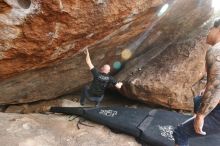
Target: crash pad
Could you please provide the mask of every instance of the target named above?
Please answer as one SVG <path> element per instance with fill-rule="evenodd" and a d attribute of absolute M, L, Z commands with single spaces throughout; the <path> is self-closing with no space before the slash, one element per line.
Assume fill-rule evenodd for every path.
<path fill-rule="evenodd" d="M 81 116 L 87 119 L 104 125 L 115 131 L 128 134 L 133 136 L 140 142 L 144 145 L 159 146 L 173 146 L 174 144 L 173 131 L 176 126 L 181 123 L 192 117 L 193 116 L 185 115 L 176 112 L 159 109 L 143 108 L 114 107 L 102 107 L 98 108 L 82 107 L 53 107 L 49 110 L 54 113 L 61 113 L 71 115 L 76 115 Z M 190 146 L 220 146 L 220 134 L 215 134 L 217 135 L 205 136 L 197 138 L 190 139 Z"/>

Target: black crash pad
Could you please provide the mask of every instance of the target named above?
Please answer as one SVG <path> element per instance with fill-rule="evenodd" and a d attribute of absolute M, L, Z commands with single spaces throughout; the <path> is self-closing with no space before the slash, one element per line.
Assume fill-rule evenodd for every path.
<path fill-rule="evenodd" d="M 92 108 L 72 107 L 52 107 L 50 111 L 52 112 L 68 114 L 73 114 L 81 116 L 87 119 L 104 125 L 110 128 L 115 131 L 124 133 L 132 135 L 136 137 L 139 137 L 141 132 L 138 128 L 138 127 L 143 120 L 148 116 L 148 114 L 151 110 L 150 108 L 136 109 L 132 108 L 116 107 L 112 107 Z"/>
<path fill-rule="evenodd" d="M 193 116 L 188 116 L 174 112 L 167 111 L 163 110 L 151 110 L 153 111 L 149 112 L 149 116 L 139 127 L 143 132 L 141 136 L 139 137 L 141 141 L 143 141 L 148 144 L 152 146 L 174 146 L 174 140 L 172 134 L 175 127 L 179 124 L 187 120 Z M 220 146 L 220 134 L 215 134 L 217 135 L 204 136 L 200 137 L 192 138 L 189 140 L 190 146 Z"/>
<path fill-rule="evenodd" d="M 83 117 L 87 119 L 104 125 L 114 130 L 134 136 L 139 141 L 144 145 L 159 146 L 174 146 L 174 140 L 172 134 L 175 127 L 179 124 L 191 117 L 174 112 L 163 110 L 149 109 L 151 108 L 138 109 L 122 107 L 108 107 L 94 108 L 72 107 L 52 107 L 50 111 L 56 113 L 62 113 L 72 115 L 78 115 Z M 216 135 L 200 137 L 198 138 L 190 139 L 190 146 L 220 146 L 220 134 Z"/>
<path fill-rule="evenodd" d="M 174 128 L 180 123 L 181 123 L 190 117 L 174 112 L 167 111 L 163 110 L 153 110 L 149 112 L 149 114 L 148 118 L 146 118 L 138 128 L 142 130 L 142 134 L 140 137 L 141 140 L 144 141 L 153 146 L 170 146 L 174 145 L 174 140 L 172 135 L 173 133 Z"/>

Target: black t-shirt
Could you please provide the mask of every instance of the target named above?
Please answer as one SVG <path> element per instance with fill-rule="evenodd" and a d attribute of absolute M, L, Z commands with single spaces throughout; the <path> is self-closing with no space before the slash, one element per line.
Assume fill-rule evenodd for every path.
<path fill-rule="evenodd" d="M 93 96 L 102 96 L 104 93 L 105 88 L 109 85 L 111 84 L 116 85 L 117 83 L 117 82 L 113 77 L 109 75 L 104 73 L 100 73 L 96 68 L 92 68 L 94 69 L 91 69 L 91 71 L 93 75 L 93 80 L 90 87 L 89 92 L 90 95 Z"/>

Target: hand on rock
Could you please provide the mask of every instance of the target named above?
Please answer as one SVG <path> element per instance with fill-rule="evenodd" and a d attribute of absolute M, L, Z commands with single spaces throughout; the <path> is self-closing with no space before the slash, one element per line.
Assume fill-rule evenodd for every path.
<path fill-rule="evenodd" d="M 121 82 L 117 83 L 121 86 L 124 84 Z"/>
<path fill-rule="evenodd" d="M 118 82 L 115 86 L 119 89 L 122 87 L 123 83 L 122 82 Z"/>
<path fill-rule="evenodd" d="M 84 52 L 83 50 L 84 54 L 88 55 L 87 54 L 89 55 L 89 52 L 87 47 L 85 50 L 84 48 Z"/>

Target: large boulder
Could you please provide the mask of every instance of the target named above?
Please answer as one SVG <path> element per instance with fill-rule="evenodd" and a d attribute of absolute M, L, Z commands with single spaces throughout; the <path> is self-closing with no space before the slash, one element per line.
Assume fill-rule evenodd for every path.
<path fill-rule="evenodd" d="M 0 0 L 0 9 L 1 7 L 0 16 L 0 43 L 1 41 L 0 50 L 0 66 L 1 70 L 0 75 L 0 80 L 12 77 L 17 74 L 44 67 L 48 67 L 51 63 L 57 60 L 59 63 L 63 59 L 72 57 L 77 55 L 77 53 L 85 47 L 95 44 L 95 48 L 103 53 L 104 51 L 102 47 L 96 47 L 103 39 L 108 36 L 109 40 L 124 25 L 123 29 L 125 29 L 136 19 L 138 14 L 149 11 L 151 9 L 159 7 L 169 0 L 142 0 L 138 1 L 116 0 L 111 1 L 101 0 L 82 1 L 68 0 L 63 1 L 59 0 L 56 1 L 52 0 L 45 1 L 33 0 L 17 0 L 13 1 L 7 0 Z M 154 16 L 154 11 L 149 14 Z M 106 43 L 102 43 L 106 47 Z M 117 46 L 113 42 L 112 45 Z M 125 32 L 128 33 L 129 29 Z M 112 48 L 114 46 L 108 46 Z"/>
<path fill-rule="evenodd" d="M 204 55 L 199 56 L 199 54 L 204 54 L 206 46 L 204 46 L 203 52 L 196 47 L 194 40 L 198 42 L 197 46 L 204 45 L 204 37 L 200 39 L 194 39 L 187 45 L 183 45 L 183 51 L 181 48 L 181 40 L 191 39 L 195 35 L 187 36 L 185 35 L 191 33 L 209 19 L 212 13 L 211 1 L 203 0 L 189 0 L 185 1 L 173 0 L 144 0 L 136 1 L 118 0 L 106 1 L 102 0 L 84 1 L 75 1 L 71 0 L 63 1 L 49 1 L 27 0 L 18 0 L 16 4 L 8 0 L 0 0 L 5 10 L 0 12 L 0 34 L 1 32 L 0 45 L 0 104 L 9 104 L 26 103 L 41 100 L 55 98 L 76 91 L 91 80 L 91 77 L 84 61 L 84 56 L 82 52 L 85 48 L 89 48 L 93 62 L 98 68 L 107 62 L 115 68 L 113 72 L 118 74 L 118 79 L 125 82 L 122 92 L 127 96 L 148 102 L 181 109 L 189 109 L 191 106 L 188 101 L 192 98 L 192 93 L 185 93 L 199 79 L 201 75 L 193 74 L 191 70 L 195 64 L 201 63 L 195 73 L 202 73 L 202 64 Z M 150 70 L 144 69 L 141 76 L 129 77 L 138 68 L 144 67 L 148 66 Z M 193 78 L 193 80 L 186 83 L 177 94 L 175 90 L 180 89 L 183 83 L 178 86 L 171 87 L 173 83 L 179 84 L 183 80 L 187 80 Z M 184 52 L 188 55 L 196 56 L 197 51 L 199 53 L 198 58 L 190 57 L 184 57 Z M 177 79 L 170 72 L 175 70 L 180 75 Z M 161 85 L 161 83 L 165 84 L 169 79 L 170 84 L 166 86 Z M 191 66 L 183 65 L 190 62 Z M 142 82 L 136 82 L 138 77 Z M 180 72 L 183 70 L 188 70 L 188 72 Z M 175 56 L 173 62 L 171 56 Z M 154 82 L 159 79 L 163 81 Z M 133 86 L 134 81 L 137 86 Z M 164 74 L 167 69 L 168 73 Z M 150 76 L 149 73 L 155 75 Z M 152 64 L 150 67 L 148 63 Z M 147 82 L 150 86 L 146 85 Z"/>
<path fill-rule="evenodd" d="M 129 64 L 134 62 L 132 61 L 125 65 L 129 67 L 121 71 L 117 76 L 119 79 L 124 80 L 124 85 L 121 91 L 121 93 L 130 98 L 137 99 L 149 104 L 161 105 L 172 109 L 176 109 L 193 110 L 193 97 L 197 94 L 200 89 L 204 88 L 204 83 L 197 82 L 204 77 L 205 73 L 205 56 L 207 48 L 206 42 L 204 41 L 205 39 L 202 34 L 197 32 L 193 34 L 195 36 L 190 35 L 183 39 L 179 40 L 171 45 L 167 46 L 167 48 L 161 53 L 157 57 L 145 62 L 146 58 L 150 55 L 149 53 L 143 54 L 137 59 L 140 59 L 137 66 L 130 67 Z"/>
<path fill-rule="evenodd" d="M 5 10 L 0 12 L 0 88 L 0 104 L 9 104 L 24 103 L 47 99 L 55 98 L 72 92 L 77 90 L 84 84 L 89 82 L 91 78 L 84 60 L 84 56 L 82 52 L 83 48 L 88 47 L 91 52 L 91 56 L 93 61 L 96 66 L 100 66 L 106 63 L 112 63 L 115 59 L 120 58 L 121 49 L 124 49 L 124 45 L 131 41 L 133 38 L 143 32 L 144 27 L 151 24 L 157 10 L 167 0 L 146 0 L 134 1 L 120 0 L 106 1 L 102 0 L 84 1 L 67 0 L 63 1 L 59 0 L 56 1 L 52 0 L 45 1 L 33 0 L 18 0 L 14 1 L 6 0 L 0 0 L 2 6 Z M 146 22 L 141 22 L 144 18 Z M 139 19 L 142 14 L 143 16 Z"/>
<path fill-rule="evenodd" d="M 205 56 L 208 46 L 206 43 L 206 36 L 208 29 L 211 25 L 211 19 L 205 23 L 204 22 L 212 15 L 211 1 L 196 1 L 192 0 L 190 1 L 180 1 L 173 3 L 173 4 L 169 11 L 151 31 L 147 38 L 142 43 L 136 51 L 137 52 L 135 58 L 132 58 L 118 74 L 117 78 L 124 81 L 124 85 L 121 93 L 128 97 L 140 100 L 146 103 L 161 105 L 170 108 L 175 109 L 192 110 L 193 104 L 193 97 L 200 88 L 193 87 L 196 85 L 198 86 L 198 81 L 202 78 L 205 73 Z"/>

